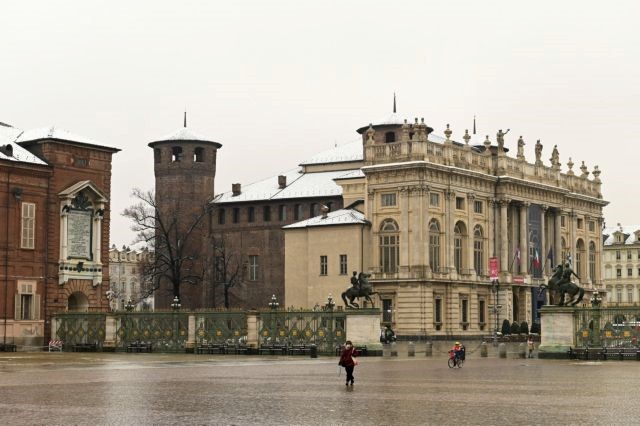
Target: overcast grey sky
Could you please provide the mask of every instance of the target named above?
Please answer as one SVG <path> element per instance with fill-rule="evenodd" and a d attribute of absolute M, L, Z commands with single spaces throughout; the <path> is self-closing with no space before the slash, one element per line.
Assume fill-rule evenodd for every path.
<path fill-rule="evenodd" d="M 391 113 L 393 91 L 398 95 L 398 112 L 409 118 L 422 117 L 440 135 L 448 122 L 458 140 L 477 114 L 478 132 L 495 138 L 496 130 L 510 128 L 505 145 L 514 149 L 518 136 L 525 137 L 527 160 L 532 161 L 536 138 L 544 144 L 543 158 L 547 164 L 553 145 L 557 144 L 564 172 L 570 156 L 577 171 L 583 159 L 590 170 L 597 164 L 602 172 L 604 198 L 612 203 L 604 209 L 607 225 L 639 223 L 640 202 L 635 185 L 640 174 L 635 140 L 640 136 L 640 60 L 639 1 L 550 1 L 240 1 L 26 1 L 4 2 L 0 10 L 0 121 L 25 129 L 55 124 L 70 131 L 123 149 L 113 159 L 111 243 L 130 244 L 134 237 L 120 212 L 131 203 L 131 187 L 152 188 L 154 183 L 152 152 L 146 143 L 181 127 L 184 107 L 188 110 L 188 127 L 224 145 L 218 154 L 216 193 L 229 191 L 233 181 L 247 184 L 292 168 L 319 151 L 357 139 L 355 129 Z"/>

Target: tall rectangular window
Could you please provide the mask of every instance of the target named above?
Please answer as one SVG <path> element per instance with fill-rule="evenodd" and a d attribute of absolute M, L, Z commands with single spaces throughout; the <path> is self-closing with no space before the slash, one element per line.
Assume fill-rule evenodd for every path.
<path fill-rule="evenodd" d="M 327 275 L 328 266 L 327 264 L 328 262 L 327 257 L 326 255 L 322 255 L 321 257 L 320 255 L 320 275 Z"/>
<path fill-rule="evenodd" d="M 302 205 L 300 204 L 295 204 L 294 207 L 294 220 L 300 220 L 303 218 Z"/>
<path fill-rule="evenodd" d="M 621 254 L 620 250 L 616 250 L 616 260 L 621 260 Z"/>
<path fill-rule="evenodd" d="M 436 324 L 442 323 L 442 299 L 438 297 L 438 298 L 435 299 L 435 313 L 434 317 Z"/>
<path fill-rule="evenodd" d="M 461 315 L 462 323 L 465 324 L 469 322 L 468 313 L 468 299 L 462 299 L 461 302 Z"/>
<path fill-rule="evenodd" d="M 15 297 L 15 320 L 39 320 L 40 316 L 40 299 L 39 295 L 35 294 L 35 283 L 18 283 L 18 292 Z"/>
<path fill-rule="evenodd" d="M 22 203 L 21 244 L 21 248 L 26 249 L 34 249 L 35 244 L 34 240 L 35 224 L 35 204 L 31 203 L 24 202 Z"/>
<path fill-rule="evenodd" d="M 392 315 L 392 300 L 390 299 L 382 299 L 382 310 L 383 308 L 382 317 L 382 322 L 385 323 L 391 323 L 393 318 Z"/>
<path fill-rule="evenodd" d="M 482 214 L 483 212 L 483 202 L 478 200 L 474 201 L 474 212 L 478 214 Z"/>
<path fill-rule="evenodd" d="M 345 254 L 341 254 L 339 259 L 340 265 L 340 274 L 342 275 L 346 275 L 348 272 L 347 255 Z"/>
<path fill-rule="evenodd" d="M 278 213 L 279 221 L 282 222 L 286 221 L 287 219 L 287 214 L 286 205 L 279 205 Z"/>
<path fill-rule="evenodd" d="M 233 223 L 239 223 L 240 211 L 240 209 L 238 208 L 233 208 L 232 219 Z"/>
<path fill-rule="evenodd" d="M 456 205 L 456 209 L 459 210 L 464 210 L 465 208 L 465 199 L 462 197 L 456 197 L 456 201 L 455 199 Z"/>
<path fill-rule="evenodd" d="M 249 263 L 248 267 L 249 267 L 248 273 L 249 277 L 249 281 L 257 281 L 259 276 L 259 256 L 255 255 L 250 255 L 249 258 Z"/>
<path fill-rule="evenodd" d="M 249 207 L 248 210 L 248 222 L 251 223 L 255 222 L 255 208 L 253 207 Z"/>
<path fill-rule="evenodd" d="M 318 215 L 318 204 L 316 203 L 312 203 L 311 202 L 309 212 L 310 210 L 310 217 L 314 217 Z"/>
<path fill-rule="evenodd" d="M 632 254 L 631 250 L 627 250 L 627 260 L 632 260 Z"/>
<path fill-rule="evenodd" d="M 225 218 L 226 220 L 225 213 L 225 209 L 219 209 L 218 212 L 218 224 L 222 225 L 225 224 Z"/>
<path fill-rule="evenodd" d="M 384 194 L 381 194 L 381 205 L 382 207 L 395 206 L 396 204 L 396 194 L 394 193 L 388 193 Z"/>
<path fill-rule="evenodd" d="M 440 198 L 438 193 L 430 193 L 430 206 L 435 207 L 439 207 L 439 202 Z"/>
<path fill-rule="evenodd" d="M 263 209 L 263 221 L 266 222 L 270 222 L 271 220 L 271 207 L 269 206 L 264 206 Z"/>
<path fill-rule="evenodd" d="M 481 324 L 485 324 L 486 322 L 486 314 L 485 312 L 486 308 L 485 304 L 486 305 L 484 300 L 479 300 L 479 323 Z"/>

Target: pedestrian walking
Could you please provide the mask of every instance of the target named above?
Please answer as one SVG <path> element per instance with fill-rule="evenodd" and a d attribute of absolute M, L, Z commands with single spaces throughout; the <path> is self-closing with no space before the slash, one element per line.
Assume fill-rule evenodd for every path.
<path fill-rule="evenodd" d="M 528 358 L 533 358 L 534 343 L 532 335 L 531 337 L 530 335 L 527 342 L 528 350 Z"/>
<path fill-rule="evenodd" d="M 354 378 L 353 374 L 355 366 L 358 364 L 357 356 L 359 355 L 357 350 L 353 346 L 352 342 L 348 340 L 342 350 L 339 362 L 339 365 L 345 368 L 346 374 L 346 385 L 349 386 L 349 385 L 353 386 L 354 382 Z"/>

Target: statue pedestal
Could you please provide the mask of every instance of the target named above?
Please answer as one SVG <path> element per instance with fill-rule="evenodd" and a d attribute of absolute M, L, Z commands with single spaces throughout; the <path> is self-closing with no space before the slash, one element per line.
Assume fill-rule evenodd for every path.
<path fill-rule="evenodd" d="M 538 358 L 568 358 L 568 352 L 571 347 L 575 347 L 576 342 L 575 338 L 574 315 L 575 308 L 571 307 L 548 306 L 544 306 L 540 309 L 541 321 L 541 343 L 538 349 Z"/>
<path fill-rule="evenodd" d="M 361 310 L 351 310 L 346 317 L 346 330 L 347 334 L 346 339 L 352 341 L 355 346 L 367 345 L 367 352 L 369 356 L 382 356 L 382 345 L 380 342 L 380 311 L 377 309 L 363 309 Z"/>

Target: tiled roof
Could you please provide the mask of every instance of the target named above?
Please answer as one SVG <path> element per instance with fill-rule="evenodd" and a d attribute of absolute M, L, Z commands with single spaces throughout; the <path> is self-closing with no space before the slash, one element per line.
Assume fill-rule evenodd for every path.
<path fill-rule="evenodd" d="M 217 196 L 214 201 L 216 203 L 229 203 L 253 201 L 320 197 L 339 196 L 343 193 L 341 187 L 334 182 L 334 179 L 343 175 L 349 171 L 335 171 L 311 173 L 302 173 L 297 168 L 286 172 L 282 174 L 286 176 L 287 184 L 285 188 L 280 188 L 278 184 L 278 176 L 273 176 L 263 180 L 241 187 L 241 194 L 233 196 L 232 192 L 226 192 Z"/>
<path fill-rule="evenodd" d="M 16 138 L 23 132 L 21 130 L 10 126 L 0 125 L 0 146 L 10 145 L 14 154 L 10 156 L 0 151 L 0 160 L 4 160 L 42 165 L 46 165 L 47 163 L 27 150 L 16 143 L 15 142 Z"/>
<path fill-rule="evenodd" d="M 627 225 L 625 226 L 618 226 L 605 228 L 603 231 L 603 235 L 607 236 L 604 242 L 605 246 L 613 245 L 615 242 L 615 238 L 614 233 L 622 231 L 621 232 L 628 236 L 624 242 L 625 245 L 629 245 L 639 243 L 634 234 L 636 231 L 640 231 L 640 225 Z"/>
<path fill-rule="evenodd" d="M 336 211 L 331 212 L 330 211 L 324 219 L 322 215 L 288 225 L 283 227 L 283 229 L 291 229 L 312 227 L 337 225 L 358 224 L 366 224 L 370 223 L 366 219 L 363 213 L 353 209 L 341 209 Z"/>

